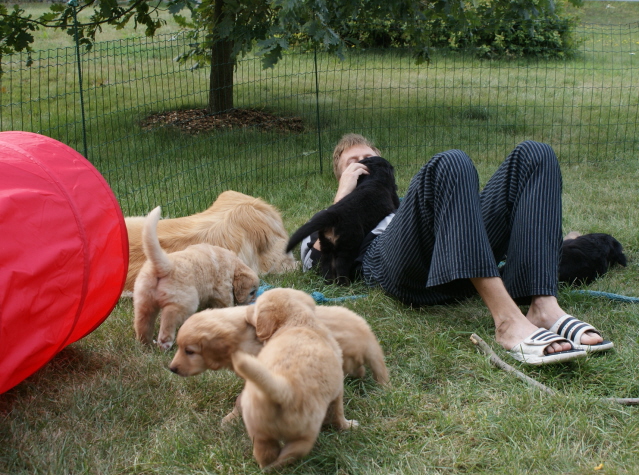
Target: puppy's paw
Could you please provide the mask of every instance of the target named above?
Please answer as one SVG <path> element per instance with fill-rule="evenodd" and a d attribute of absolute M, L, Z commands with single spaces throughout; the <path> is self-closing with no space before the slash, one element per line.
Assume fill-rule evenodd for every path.
<path fill-rule="evenodd" d="M 168 351 L 173 345 L 174 341 L 172 338 L 166 338 L 162 339 L 162 338 L 157 341 L 154 340 L 154 342 L 158 347 L 164 351 Z"/>
<path fill-rule="evenodd" d="M 292 253 L 287 253 L 283 259 L 279 260 L 273 264 L 267 273 L 272 274 L 278 274 L 282 273 L 291 272 L 301 268 L 301 263 L 293 257 Z"/>
<path fill-rule="evenodd" d="M 359 422 L 356 420 L 346 420 L 346 427 L 344 427 L 345 430 L 352 429 L 359 427 Z"/>
<path fill-rule="evenodd" d="M 362 379 L 364 378 L 366 374 L 366 370 L 364 366 L 362 365 L 351 373 L 352 376 L 356 378 Z"/>
<path fill-rule="evenodd" d="M 233 411 L 223 417 L 220 424 L 223 429 L 228 429 L 231 425 L 237 418 L 240 415 L 235 411 Z"/>
<path fill-rule="evenodd" d="M 285 262 L 284 262 L 282 267 L 285 272 L 289 272 L 297 270 L 301 268 L 301 262 L 296 260 L 292 257 Z"/>
<path fill-rule="evenodd" d="M 356 420 L 349 420 L 342 418 L 343 419 L 333 422 L 333 426 L 339 430 L 350 430 L 359 427 L 359 422 Z"/>
<path fill-rule="evenodd" d="M 581 235 L 579 232 L 575 231 L 571 231 L 564 237 L 564 241 L 575 239 Z"/>

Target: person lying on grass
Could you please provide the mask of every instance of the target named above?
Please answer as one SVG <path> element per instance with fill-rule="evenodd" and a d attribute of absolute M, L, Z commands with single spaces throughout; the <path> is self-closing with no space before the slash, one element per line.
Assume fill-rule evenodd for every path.
<path fill-rule="evenodd" d="M 614 346 L 593 327 L 567 314 L 559 305 L 556 297 L 558 285 L 558 265 L 562 240 L 561 230 L 562 214 L 561 196 L 562 178 L 557 157 L 549 145 L 532 141 L 517 144 L 480 193 L 478 174 L 469 156 L 460 150 L 449 150 L 433 156 L 413 178 L 399 208 L 380 223 L 365 242 L 369 242 L 361 252 L 357 271 L 369 285 L 379 285 L 387 293 L 408 305 L 421 306 L 453 302 L 478 293 L 492 315 L 495 325 L 495 338 L 515 359 L 531 364 L 558 362 L 585 356 L 587 351 L 603 351 Z M 334 202 L 338 202 L 356 188 L 358 176 L 369 172 L 360 161 L 366 157 L 382 155 L 369 140 L 359 134 L 346 134 L 338 143 L 333 154 L 334 173 L 339 183 Z M 309 236 L 300 244 L 304 270 L 312 268 L 320 259 L 319 242 L 315 236 Z M 518 304 L 530 305 L 525 316 Z M 507 257 L 501 274 L 497 264 Z"/>

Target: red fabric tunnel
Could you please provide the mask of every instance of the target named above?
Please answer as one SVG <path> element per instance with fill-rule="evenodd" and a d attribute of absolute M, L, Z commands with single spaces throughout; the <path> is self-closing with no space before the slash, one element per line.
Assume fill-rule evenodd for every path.
<path fill-rule="evenodd" d="M 0 132 L 0 393 L 5 392 L 38 370 L 66 346 L 89 334 L 105 320 L 116 304 L 125 282 L 128 265 L 128 238 L 121 210 L 111 189 L 99 172 L 78 152 L 56 140 L 32 132 Z"/>

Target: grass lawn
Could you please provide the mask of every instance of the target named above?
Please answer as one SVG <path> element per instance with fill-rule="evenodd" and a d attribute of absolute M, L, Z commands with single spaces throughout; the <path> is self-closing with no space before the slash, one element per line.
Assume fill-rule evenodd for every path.
<path fill-rule="evenodd" d="M 453 305 L 412 309 L 360 283 L 346 289 L 325 285 L 315 274 L 298 271 L 264 278 L 269 285 L 323 292 L 328 297 L 367 295 L 343 304 L 367 319 L 385 351 L 391 379 L 389 388 L 379 388 L 368 375 L 364 380 L 345 380 L 345 417 L 359 420 L 360 428 L 350 432 L 323 431 L 309 457 L 277 473 L 316 474 L 355 474 L 490 473 L 639 474 L 639 408 L 598 401 L 603 397 L 639 398 L 639 306 L 561 290 L 557 298 L 566 311 L 597 326 L 615 345 L 613 352 L 572 363 L 532 369 L 513 362 L 513 366 L 558 392 L 552 397 L 493 367 L 468 339 L 473 332 L 487 341 L 504 360 L 511 362 L 494 340 L 492 318 L 478 297 Z M 0 396 L 0 474 L 246 474 L 261 473 L 252 456 L 252 445 L 240 420 L 224 431 L 218 423 L 232 408 L 243 382 L 227 371 L 210 372 L 183 379 L 166 370 L 174 352 L 144 347 L 134 340 L 132 301 L 123 298 L 99 329 L 65 349 L 32 377 Z M 424 77 L 405 68 L 400 77 L 370 78 L 371 86 L 355 92 L 337 84 L 322 100 L 336 104 L 322 119 L 327 124 L 326 147 L 350 127 L 369 131 L 397 168 L 400 197 L 420 163 L 445 145 L 451 148 L 455 119 L 464 114 L 465 140 L 484 184 L 511 143 L 542 134 L 550 140 L 561 131 L 574 134 L 578 124 L 548 121 L 542 129 L 513 128 L 505 117 L 536 113 L 534 98 L 544 100 L 555 93 L 554 87 L 532 99 L 537 73 L 517 75 L 504 63 L 495 62 L 485 83 L 474 68 L 450 80 L 460 86 L 476 80 L 480 107 L 470 107 L 464 94 L 424 98 L 425 107 L 407 116 L 400 107 L 389 107 L 369 121 L 363 112 L 376 107 L 375 95 L 384 85 L 417 83 Z M 336 187 L 328 172 L 276 182 L 296 163 L 283 160 L 282 168 L 269 175 L 249 153 L 258 141 L 253 134 L 187 137 L 173 131 L 158 135 L 150 150 L 164 151 L 177 143 L 198 143 L 203 155 L 183 165 L 172 157 L 144 164 L 138 179 L 149 188 L 127 194 L 127 214 L 146 212 L 153 198 L 164 204 L 177 201 L 172 213 L 198 210 L 218 187 L 234 185 L 279 207 L 289 232 L 307 220 L 313 212 L 330 204 Z M 585 289 L 639 297 L 639 168 L 636 147 L 619 160 L 605 154 L 562 163 L 564 231 L 609 232 L 622 242 L 629 260 L 628 268 L 616 268 Z M 139 148 L 98 160 L 97 165 L 117 192 L 124 195 L 133 185 L 114 172 L 150 152 L 142 143 Z M 584 21 L 606 15 L 617 23 L 639 19 L 639 3 L 610 2 L 615 12 L 604 2 L 585 2 Z M 503 80 L 508 85 L 527 84 L 528 96 L 501 109 L 481 106 L 500 90 L 494 85 Z M 208 153 L 224 155 L 229 175 L 252 169 L 242 181 L 206 176 Z M 312 139 L 302 135 L 280 140 L 269 153 L 284 158 L 292 146 L 314 151 Z M 415 141 L 416 128 L 438 115 L 439 125 Z M 561 65 L 553 64 L 550 75 L 562 84 L 584 80 L 560 75 Z M 363 107 L 358 113 L 339 108 L 354 97 L 357 93 Z M 430 84 L 447 79 L 444 68 L 428 72 Z M 398 132 L 392 125 L 412 119 L 414 127 Z M 593 115 L 607 104 L 591 103 Z M 488 147 L 486 136 L 499 145 Z M 364 75 L 353 62 L 352 70 Z"/>
<path fill-rule="evenodd" d="M 584 1 L 582 6 L 577 9 L 583 22 L 613 25 L 626 25 L 637 21 L 639 13 L 639 6 L 638 2 L 612 1 L 613 2 L 601 1 Z"/>

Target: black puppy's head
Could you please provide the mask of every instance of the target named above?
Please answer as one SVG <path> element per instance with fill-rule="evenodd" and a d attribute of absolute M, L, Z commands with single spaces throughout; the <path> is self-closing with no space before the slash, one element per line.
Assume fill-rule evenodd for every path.
<path fill-rule="evenodd" d="M 381 181 L 385 183 L 392 183 L 395 187 L 394 167 L 384 158 L 377 156 L 373 156 L 371 157 L 367 157 L 359 162 L 367 167 L 369 173 L 368 175 L 364 174 L 360 175 L 358 179 L 358 185 L 369 180 Z"/>
<path fill-rule="evenodd" d="M 359 162 L 367 167 L 369 174 L 363 174 L 359 176 L 357 184 L 358 187 L 365 183 L 375 182 L 380 184 L 390 195 L 395 208 L 399 207 L 399 198 L 397 194 L 397 187 L 394 174 L 394 167 L 384 158 L 377 156 L 370 157 L 367 157 Z"/>

